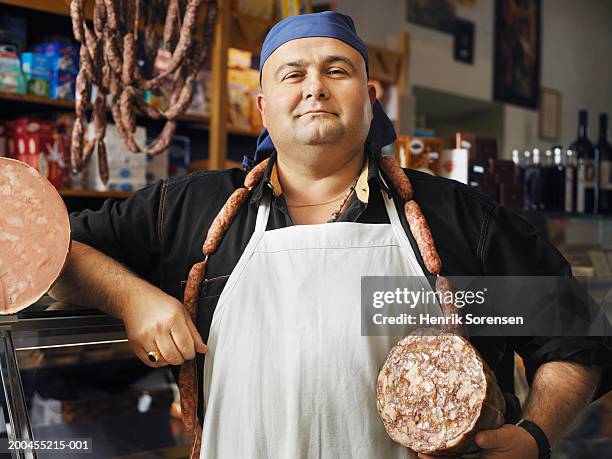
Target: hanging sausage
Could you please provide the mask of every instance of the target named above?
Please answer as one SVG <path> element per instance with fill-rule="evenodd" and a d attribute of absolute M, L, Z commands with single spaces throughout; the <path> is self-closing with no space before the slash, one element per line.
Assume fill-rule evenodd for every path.
<path fill-rule="evenodd" d="M 85 0 L 72 0 L 70 8 L 74 37 L 80 44 L 80 70 L 77 78 L 75 104 L 76 120 L 73 128 L 71 146 L 71 165 L 74 172 L 80 171 L 96 148 L 99 159 L 99 174 L 105 184 L 108 180 L 108 168 L 104 140 L 108 105 L 118 132 L 128 149 L 135 153 L 159 154 L 168 147 L 176 129 L 176 121 L 190 107 L 198 73 L 208 58 L 217 11 L 217 2 L 213 0 L 154 0 L 150 1 L 132 0 L 95 0 L 93 11 L 93 27 L 86 22 L 84 16 Z M 138 145 L 134 138 L 137 114 L 143 114 L 154 119 L 164 119 L 166 123 L 157 138 L 147 146 Z M 173 89 L 168 98 L 167 108 L 162 110 L 148 103 L 144 97 L 145 90 L 157 90 L 169 76 L 174 80 Z M 96 93 L 91 116 L 95 132 L 92 142 L 85 143 L 86 114 L 91 94 Z M 161 44 L 171 57 L 166 69 L 154 75 L 153 65 Z M 196 40 L 196 31 L 199 23 L 203 24 L 202 40 Z M 202 3 L 206 8 L 204 21 L 199 20 Z"/>

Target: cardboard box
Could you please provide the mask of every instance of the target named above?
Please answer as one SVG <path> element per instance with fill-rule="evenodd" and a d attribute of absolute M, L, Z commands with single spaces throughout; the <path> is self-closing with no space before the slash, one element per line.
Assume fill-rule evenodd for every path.
<path fill-rule="evenodd" d="M 439 175 L 451 179 L 467 184 L 468 180 L 469 153 L 467 149 L 452 149 L 448 150 L 443 150 L 441 154 L 438 166 Z"/>
<path fill-rule="evenodd" d="M 97 151 L 95 151 L 87 165 L 88 188 L 99 191 L 133 191 L 145 186 L 146 158 L 144 154 L 130 152 L 124 144 L 114 125 L 109 123 L 107 126 L 105 140 L 109 172 L 109 182 L 105 185 L 99 177 Z M 144 127 L 137 127 L 134 138 L 139 145 L 144 145 L 146 134 Z M 95 130 L 91 122 L 86 129 L 86 142 L 90 141 L 94 138 Z"/>
<path fill-rule="evenodd" d="M 26 90 L 25 78 L 24 77 L 21 68 L 21 63 L 17 51 L 17 46 L 2 44 L 0 47 L 0 91 L 15 94 L 25 94 Z"/>
<path fill-rule="evenodd" d="M 46 55 L 51 58 L 51 73 L 56 74 L 67 74 L 77 76 L 79 69 L 79 47 L 74 45 L 60 42 L 49 42 L 36 45 L 32 48 L 34 52 Z"/>
<path fill-rule="evenodd" d="M 399 136 L 396 145 L 396 154 L 399 160 L 401 167 L 419 170 L 434 175 L 439 175 L 439 162 L 441 154 L 443 150 L 442 139 L 433 137 Z"/>
<path fill-rule="evenodd" d="M 76 79 L 74 75 L 66 74 L 53 74 L 51 78 L 50 87 L 50 93 L 52 99 L 57 99 L 75 100 L 76 83 Z"/>
<path fill-rule="evenodd" d="M 11 157 L 30 165 L 36 169 L 52 183 L 58 189 L 64 188 L 66 184 L 68 171 L 68 151 L 64 136 L 55 133 L 53 123 L 26 118 L 22 118 L 8 123 L 8 140 Z"/>
<path fill-rule="evenodd" d="M 261 128 L 261 120 L 256 105 L 256 95 L 260 92 L 259 83 L 259 71 L 250 69 L 228 69 L 228 120 L 231 124 L 256 131 Z"/>
<path fill-rule="evenodd" d="M 21 54 L 22 70 L 26 81 L 28 94 L 50 97 L 51 83 L 51 59 L 49 56 L 42 54 L 29 52 Z"/>
<path fill-rule="evenodd" d="M 167 148 L 165 151 L 157 155 L 146 155 L 146 169 L 145 173 L 146 183 L 148 185 L 152 184 L 160 180 L 164 180 L 168 178 L 169 164 L 169 156 Z"/>

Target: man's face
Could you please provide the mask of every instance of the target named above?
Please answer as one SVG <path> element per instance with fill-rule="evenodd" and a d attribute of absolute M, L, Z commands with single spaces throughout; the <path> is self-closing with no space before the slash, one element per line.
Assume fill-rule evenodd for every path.
<path fill-rule="evenodd" d="M 273 52 L 262 68 L 262 95 L 258 96 L 257 103 L 264 125 L 268 130 L 275 145 L 278 149 L 289 153 L 292 147 L 311 145 L 332 145 L 336 148 L 361 148 L 367 136 L 372 118 L 372 105 L 375 99 L 374 87 L 368 86 L 364 60 L 358 51 L 340 40 L 322 37 L 313 37 L 289 41 Z"/>

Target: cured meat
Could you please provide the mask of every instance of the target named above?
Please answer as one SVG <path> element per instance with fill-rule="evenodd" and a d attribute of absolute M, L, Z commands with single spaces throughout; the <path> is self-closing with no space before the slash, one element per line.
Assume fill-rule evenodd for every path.
<path fill-rule="evenodd" d="M 454 305 L 453 301 L 452 301 L 454 290 L 450 281 L 445 276 L 438 276 L 435 285 L 436 289 L 441 295 L 441 300 L 440 304 L 444 317 L 450 317 L 454 316 L 458 317 L 462 317 L 462 311 Z M 468 336 L 467 330 L 463 324 L 456 321 L 452 321 L 443 326 L 444 331 L 461 336 Z"/>
<path fill-rule="evenodd" d="M 418 204 L 414 201 L 407 201 L 404 207 L 405 215 L 411 231 L 414 237 L 425 265 L 429 272 L 435 275 L 439 274 L 441 267 L 441 261 L 436 249 L 428 224 Z"/>
<path fill-rule="evenodd" d="M 223 236 L 229 227 L 241 206 L 249 195 L 249 190 L 246 188 L 238 188 L 230 196 L 221 210 L 214 219 L 208 231 L 203 247 L 203 252 L 205 255 L 209 255 L 215 252 Z"/>
<path fill-rule="evenodd" d="M 504 424 L 505 401 L 492 372 L 484 360 L 464 337 L 428 330 L 425 336 L 412 335 L 404 338 L 392 349 L 377 379 L 377 407 L 389 436 L 395 441 L 419 453 L 456 455 L 479 451 L 473 437 L 479 430 L 496 428 Z"/>
<path fill-rule="evenodd" d="M 183 422 L 188 433 L 192 433 L 198 421 L 197 418 L 197 379 L 195 358 L 192 360 L 186 361 L 182 364 L 179 375 L 179 386 L 182 415 Z"/>
<path fill-rule="evenodd" d="M 75 0 L 71 3 L 70 12 L 75 38 L 81 43 L 80 56 L 81 66 L 77 81 L 76 119 L 72 139 L 71 164 L 75 171 L 81 170 L 94 147 L 85 145 L 83 136 L 90 83 L 93 90 L 105 101 L 108 94 L 113 95 L 112 115 L 120 136 L 130 151 L 135 153 L 144 152 L 153 155 L 159 154 L 168 147 L 176 128 L 175 120 L 189 108 L 193 97 L 196 77 L 209 55 L 217 9 L 217 1 L 186 0 L 184 17 L 180 13 L 182 1 L 174 0 L 167 2 L 148 2 L 142 18 L 140 0 L 94 0 L 93 28 L 85 21 L 83 0 Z M 137 109 L 154 119 L 166 118 L 166 124 L 157 139 L 148 146 L 139 146 L 134 139 Z M 162 112 L 144 99 L 144 89 L 156 90 L 169 78 L 173 79 L 175 84 L 169 99 L 169 107 Z M 165 70 L 156 73 L 153 64 L 158 54 L 160 20 L 165 17 L 164 40 L 171 57 Z M 96 143 L 101 163 L 105 162 L 104 133 L 107 118 L 98 116 L 95 131 Z M 203 25 L 205 29 L 202 40 L 195 40 L 197 27 Z M 206 13 L 203 21 L 198 17 L 202 3 L 206 3 Z M 139 43 L 139 32 L 145 30 L 143 43 Z M 142 61 L 137 61 L 137 49 L 142 56 Z"/>
<path fill-rule="evenodd" d="M 382 156 L 380 159 L 380 166 L 388 177 L 392 185 L 401 198 L 403 202 L 410 201 L 413 197 L 413 191 L 411 183 L 403 170 L 394 158 L 387 156 Z"/>
<path fill-rule="evenodd" d="M 269 162 L 269 157 L 258 164 L 249 172 L 245 178 L 244 185 L 246 188 L 250 190 L 261 181 Z"/>
<path fill-rule="evenodd" d="M 70 244 L 70 225 L 67 211 L 63 201 L 53 186 L 33 168 L 21 162 L 6 158 L 0 158 L 0 214 L 2 218 L 0 225 L 0 314 L 8 314 L 15 313 L 31 305 L 47 292 L 61 273 L 68 255 Z"/>

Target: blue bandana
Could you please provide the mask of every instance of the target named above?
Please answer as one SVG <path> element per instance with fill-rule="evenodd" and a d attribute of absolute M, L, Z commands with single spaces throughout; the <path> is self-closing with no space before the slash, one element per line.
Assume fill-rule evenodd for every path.
<path fill-rule="evenodd" d="M 368 70 L 368 56 L 367 47 L 357 34 L 353 21 L 349 16 L 341 13 L 328 11 L 320 13 L 288 17 L 275 25 L 268 33 L 263 45 L 260 60 L 260 79 L 263 66 L 270 55 L 283 44 L 292 40 L 310 37 L 326 37 L 339 39 L 356 49 L 362 56 Z M 380 103 L 376 100 L 373 107 L 373 117 L 366 143 L 371 151 L 377 152 L 383 147 L 394 142 L 396 138 L 394 126 L 384 111 Z M 269 157 L 275 148 L 266 128 L 264 128 L 258 137 L 256 151 L 253 158 L 244 155 L 243 166 L 247 171 L 258 163 Z"/>

